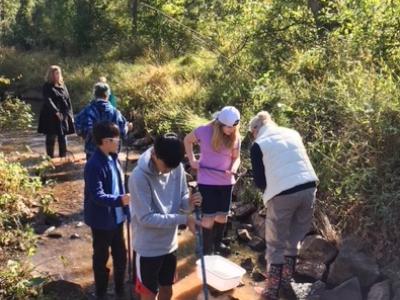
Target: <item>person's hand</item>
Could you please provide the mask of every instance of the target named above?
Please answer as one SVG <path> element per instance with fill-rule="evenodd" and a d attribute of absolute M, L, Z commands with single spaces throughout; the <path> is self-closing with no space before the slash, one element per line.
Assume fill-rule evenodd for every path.
<path fill-rule="evenodd" d="M 62 121 L 63 117 L 62 113 L 58 112 L 56 112 L 56 115 L 60 121 L 61 119 Z"/>
<path fill-rule="evenodd" d="M 133 124 L 134 123 L 130 122 L 128 124 L 128 131 L 132 131 L 133 129 Z"/>
<path fill-rule="evenodd" d="M 130 194 L 128 193 L 129 194 L 124 194 L 121 199 L 123 207 L 124 206 L 128 206 L 130 202 Z"/>
<path fill-rule="evenodd" d="M 191 168 L 195 170 L 198 170 L 199 168 L 199 161 L 197 160 L 193 160 L 195 161 L 191 161 L 190 164 Z"/>
<path fill-rule="evenodd" d="M 196 225 L 199 226 L 201 226 L 201 221 L 196 220 L 193 216 L 189 215 L 187 218 L 187 222 L 186 224 L 191 232 L 194 234 L 196 233 Z"/>
<path fill-rule="evenodd" d="M 192 208 L 194 208 L 196 206 L 201 206 L 202 202 L 202 197 L 200 193 L 201 192 L 198 192 L 191 194 L 189 198 L 189 203 Z"/>

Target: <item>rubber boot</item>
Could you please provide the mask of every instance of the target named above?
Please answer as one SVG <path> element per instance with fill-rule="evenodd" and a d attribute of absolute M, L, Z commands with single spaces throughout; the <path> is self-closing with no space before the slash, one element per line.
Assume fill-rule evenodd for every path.
<path fill-rule="evenodd" d="M 266 283 L 266 287 L 265 288 L 262 292 L 262 296 L 264 300 L 279 300 L 279 290 L 280 292 L 282 278 L 283 264 L 271 264 L 267 273 Z"/>
<path fill-rule="evenodd" d="M 292 278 L 295 271 L 296 261 L 297 257 L 295 256 L 285 256 L 285 263 L 283 266 L 282 273 L 281 288 L 279 294 L 280 298 L 289 300 L 293 299 L 297 299 L 294 291 L 291 285 Z"/>
<path fill-rule="evenodd" d="M 209 255 L 213 254 L 213 237 L 214 239 L 213 233 L 213 229 L 203 228 L 203 254 L 205 255 Z"/>
<path fill-rule="evenodd" d="M 218 253 L 223 256 L 228 256 L 231 254 L 231 250 L 229 246 L 225 245 L 222 241 L 224 234 L 226 223 L 221 223 L 215 222 L 213 227 L 214 233 L 214 248 L 216 253 Z"/>

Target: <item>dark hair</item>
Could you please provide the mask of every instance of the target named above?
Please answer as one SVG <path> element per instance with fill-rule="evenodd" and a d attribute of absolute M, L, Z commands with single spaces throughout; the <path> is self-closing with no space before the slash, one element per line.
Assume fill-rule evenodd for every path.
<path fill-rule="evenodd" d="M 175 133 L 167 133 L 169 134 L 162 135 L 157 137 L 154 142 L 154 149 L 156 156 L 160 159 L 165 163 L 167 167 L 172 168 L 176 168 L 182 161 L 184 157 L 185 152 L 183 143 L 178 137 Z"/>
<path fill-rule="evenodd" d="M 119 129 L 117 125 L 115 123 L 108 121 L 103 121 L 96 124 L 93 129 L 93 137 L 96 144 L 97 145 L 101 145 L 102 143 L 102 139 L 106 138 L 110 138 L 119 137 L 120 135 Z"/>
<path fill-rule="evenodd" d="M 95 84 L 94 89 L 94 96 L 97 98 L 108 98 L 108 97 L 110 94 L 110 89 L 107 83 L 99 82 Z"/>

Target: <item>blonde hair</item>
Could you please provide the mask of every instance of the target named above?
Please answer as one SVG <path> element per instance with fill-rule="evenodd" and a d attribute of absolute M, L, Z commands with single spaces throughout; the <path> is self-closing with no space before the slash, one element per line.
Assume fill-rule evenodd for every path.
<path fill-rule="evenodd" d="M 215 121 L 212 121 L 213 132 L 212 137 L 211 144 L 214 151 L 218 152 L 220 151 L 222 146 L 223 146 L 231 151 L 234 147 L 236 142 L 239 140 L 240 136 L 239 125 L 235 126 L 235 131 L 230 135 L 228 135 L 224 134 L 223 129 L 224 124 L 223 124 L 217 120 L 213 120 Z"/>
<path fill-rule="evenodd" d="M 51 65 L 48 69 L 45 77 L 45 81 L 55 84 L 53 75 L 55 71 L 58 71 L 60 76 L 59 77 L 59 82 L 56 83 L 62 84 L 64 83 L 61 68 L 57 65 Z"/>
<path fill-rule="evenodd" d="M 253 117 L 249 123 L 249 131 L 256 130 L 257 130 L 268 123 L 271 124 L 276 124 L 272 119 L 270 114 L 266 111 L 261 111 L 254 117 Z"/>

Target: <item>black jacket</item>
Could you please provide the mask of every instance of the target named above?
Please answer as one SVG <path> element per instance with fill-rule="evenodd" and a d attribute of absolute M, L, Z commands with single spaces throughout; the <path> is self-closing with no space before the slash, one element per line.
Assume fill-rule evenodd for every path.
<path fill-rule="evenodd" d="M 43 94 L 44 102 L 40 113 L 38 131 L 39 133 L 48 134 L 59 134 L 66 135 L 75 133 L 75 129 L 74 124 L 72 107 L 70 97 L 67 89 L 65 85 L 61 86 L 57 86 L 53 84 L 49 83 L 45 83 L 43 87 Z M 58 112 L 62 113 L 63 117 L 61 121 L 56 114 Z"/>

